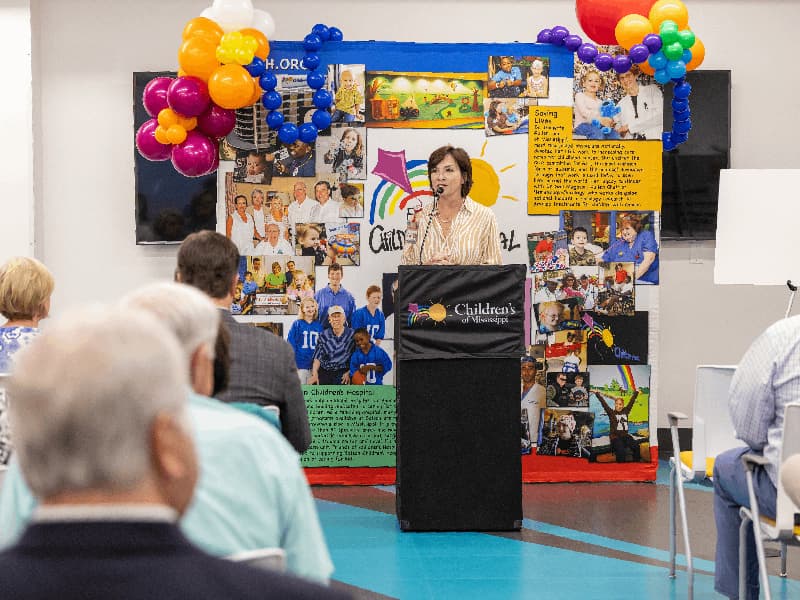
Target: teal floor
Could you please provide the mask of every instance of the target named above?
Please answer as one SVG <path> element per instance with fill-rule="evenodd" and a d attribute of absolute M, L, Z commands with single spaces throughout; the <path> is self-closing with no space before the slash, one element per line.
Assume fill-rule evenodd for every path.
<path fill-rule="evenodd" d="M 336 569 L 333 580 L 349 589 L 357 599 L 528 599 L 532 598 L 598 600 L 635 598 L 644 599 L 687 598 L 687 572 L 680 566 L 676 579 L 669 579 L 667 466 L 661 464 L 657 483 L 627 484 L 543 484 L 523 486 L 523 530 L 517 533 L 401 533 L 394 512 L 394 487 L 315 487 L 318 510 Z M 691 483 L 686 491 L 695 568 L 694 598 L 722 598 L 713 589 L 714 530 L 710 487 Z M 789 552 L 789 578 L 771 577 L 773 599 L 800 598 L 800 553 Z M 778 558 L 770 559 L 770 569 L 776 573 Z M 684 555 L 679 556 L 679 565 L 685 565 Z"/>

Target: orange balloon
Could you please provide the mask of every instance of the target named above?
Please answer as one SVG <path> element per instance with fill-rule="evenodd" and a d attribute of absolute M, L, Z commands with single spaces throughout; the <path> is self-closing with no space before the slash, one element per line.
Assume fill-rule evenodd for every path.
<path fill-rule="evenodd" d="M 226 64 L 218 67 L 208 80 L 208 86 L 209 94 L 214 103 L 225 109 L 237 109 L 246 106 L 254 94 L 254 81 L 246 69 L 237 64 Z"/>
<path fill-rule="evenodd" d="M 165 130 L 179 122 L 179 118 L 177 114 L 170 108 L 163 108 L 159 113 L 157 117 L 158 122 L 160 126 L 164 128 Z"/>
<path fill-rule="evenodd" d="M 253 95 L 250 100 L 245 106 L 251 106 L 255 104 L 260 101 L 262 96 L 264 92 L 260 85 L 259 78 L 253 78 L 254 90 Z"/>
<path fill-rule="evenodd" d="M 186 40 L 193 37 L 200 37 L 218 46 L 221 38 L 224 34 L 223 29 L 214 21 L 205 17 L 196 17 L 188 22 L 185 26 L 182 33 L 182 39 Z"/>
<path fill-rule="evenodd" d="M 701 65 L 705 57 L 705 49 L 704 45 L 700 39 L 696 37 L 695 44 L 689 49 L 692 53 L 692 59 L 687 65 L 687 72 L 695 69 Z"/>
<path fill-rule="evenodd" d="M 654 76 L 655 72 L 653 68 L 649 65 L 647 61 L 643 62 L 638 65 L 641 71 L 646 74 L 650 76 Z"/>
<path fill-rule="evenodd" d="M 219 64 L 216 58 L 216 45 L 201 37 L 193 37 L 184 41 L 181 46 L 178 53 L 178 61 L 181 69 L 188 75 L 197 77 L 206 82 Z"/>
<path fill-rule="evenodd" d="M 682 30 L 687 28 L 689 19 L 688 14 L 688 10 L 685 5 L 681 0 L 658 0 L 651 8 L 649 12 L 649 19 L 655 32 L 658 31 L 662 22 L 666 20 L 672 20 L 678 25 L 678 29 Z"/>
<path fill-rule="evenodd" d="M 185 117 L 181 115 L 176 113 L 178 117 L 177 121 L 178 125 L 185 129 L 186 131 L 190 131 L 196 128 L 197 124 L 197 117 Z"/>
<path fill-rule="evenodd" d="M 256 51 L 256 56 L 262 60 L 266 60 L 269 55 L 269 42 L 266 36 L 257 29 L 253 29 L 252 27 L 247 27 L 244 29 L 240 29 L 239 32 L 243 35 L 248 35 L 251 37 L 255 38 L 258 43 L 258 48 Z"/>
<path fill-rule="evenodd" d="M 155 130 L 154 135 L 155 139 L 160 143 L 168 146 L 171 142 L 167 136 L 167 129 L 159 125 Z"/>
<path fill-rule="evenodd" d="M 630 14 L 620 19 L 615 29 L 615 36 L 618 44 L 628 50 L 635 44 L 640 44 L 646 35 L 653 33 L 653 28 L 648 18 L 642 15 L 636 14 Z"/>
<path fill-rule="evenodd" d="M 171 144 L 179 144 L 186 140 L 187 134 L 186 129 L 177 124 L 169 127 L 166 131 L 166 136 Z"/>

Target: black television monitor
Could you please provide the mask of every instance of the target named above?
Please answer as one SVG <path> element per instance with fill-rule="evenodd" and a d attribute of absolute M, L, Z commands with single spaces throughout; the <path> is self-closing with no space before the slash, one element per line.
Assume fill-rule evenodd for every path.
<path fill-rule="evenodd" d="M 673 150 L 663 154 L 661 240 L 710 240 L 715 239 L 720 170 L 730 168 L 731 125 L 731 70 L 696 70 L 688 73 L 686 78 L 693 88 L 689 98 L 692 123 L 688 141 Z M 664 131 L 672 130 L 672 113 L 673 85 L 664 88 Z"/>
<path fill-rule="evenodd" d="M 136 244 L 157 244 L 180 243 L 188 234 L 205 229 L 216 230 L 217 173 L 194 178 L 183 176 L 174 169 L 170 161 L 153 162 L 141 157 L 134 144 L 135 186 L 136 199 L 135 214 Z M 161 76 L 176 77 L 176 72 L 133 72 L 134 137 L 139 126 L 151 118 L 144 109 L 142 102 L 142 93 L 147 83 L 154 78 Z"/>

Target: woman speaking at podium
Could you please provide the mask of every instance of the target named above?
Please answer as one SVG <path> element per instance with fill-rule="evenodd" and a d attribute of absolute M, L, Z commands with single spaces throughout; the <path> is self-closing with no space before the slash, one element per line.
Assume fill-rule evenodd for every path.
<path fill-rule="evenodd" d="M 497 265 L 502 264 L 497 223 L 493 212 L 467 196 L 472 186 L 472 167 L 469 156 L 465 150 L 448 145 L 434 150 L 428 159 L 429 180 L 434 193 L 434 202 L 414 215 L 407 231 L 401 263 L 407 265 L 423 264 L 428 265 Z"/>

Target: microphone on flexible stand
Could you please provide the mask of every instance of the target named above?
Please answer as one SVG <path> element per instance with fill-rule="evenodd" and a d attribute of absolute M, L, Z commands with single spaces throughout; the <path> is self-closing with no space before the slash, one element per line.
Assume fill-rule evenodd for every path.
<path fill-rule="evenodd" d="M 427 223 L 420 247 L 419 258 L 419 264 L 423 264 L 423 252 L 425 243 L 433 217 L 437 214 L 438 208 L 438 202 L 439 196 L 444 192 L 443 186 L 439 185 L 433 191 L 434 204 Z"/>

